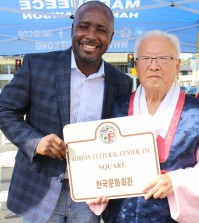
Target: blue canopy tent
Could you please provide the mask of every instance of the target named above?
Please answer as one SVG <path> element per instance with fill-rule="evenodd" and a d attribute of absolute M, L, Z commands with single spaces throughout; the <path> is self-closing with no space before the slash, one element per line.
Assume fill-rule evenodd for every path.
<path fill-rule="evenodd" d="M 71 30 L 72 20 L 70 16 L 75 14 L 76 8 L 86 0 L 0 0 L 0 55 L 22 55 L 26 53 L 41 52 L 66 49 L 71 45 Z M 115 34 L 112 42 L 109 48 L 108 52 L 134 52 L 134 43 L 137 37 L 149 30 L 156 29 L 161 29 L 178 36 L 181 42 L 181 52 L 186 53 L 198 53 L 199 5 L 199 0 L 180 1 L 176 0 L 171 1 L 169 0 L 101 0 L 111 8 L 115 17 Z"/>

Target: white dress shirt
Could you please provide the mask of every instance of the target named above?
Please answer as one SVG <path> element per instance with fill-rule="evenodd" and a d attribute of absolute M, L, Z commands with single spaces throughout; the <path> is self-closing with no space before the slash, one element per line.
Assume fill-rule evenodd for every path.
<path fill-rule="evenodd" d="M 101 120 L 103 102 L 104 88 L 104 62 L 102 62 L 102 63 L 98 71 L 98 72 L 92 74 L 87 77 L 78 69 L 75 60 L 73 52 L 72 51 L 71 64 L 71 84 L 70 99 L 71 97 L 70 104 L 70 123 L 73 123 L 98 120 Z"/>

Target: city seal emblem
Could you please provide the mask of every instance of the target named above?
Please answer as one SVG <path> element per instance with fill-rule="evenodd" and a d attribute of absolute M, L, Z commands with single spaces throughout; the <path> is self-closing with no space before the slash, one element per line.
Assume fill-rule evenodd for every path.
<path fill-rule="evenodd" d="M 117 136 L 117 132 L 115 128 L 116 127 L 111 126 L 113 125 L 107 124 L 100 128 L 99 133 L 99 137 L 102 142 L 107 144 L 111 144 L 112 143 L 116 140 Z"/>

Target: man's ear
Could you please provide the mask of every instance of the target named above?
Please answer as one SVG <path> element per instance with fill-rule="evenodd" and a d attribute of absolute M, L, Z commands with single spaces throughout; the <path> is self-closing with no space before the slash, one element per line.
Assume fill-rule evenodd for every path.
<path fill-rule="evenodd" d="M 73 25 L 72 23 L 71 32 L 71 36 L 72 38 L 73 30 Z"/>
<path fill-rule="evenodd" d="M 135 69 L 137 65 L 136 62 L 137 62 L 135 58 L 134 59 L 134 65 Z"/>
<path fill-rule="evenodd" d="M 136 73 L 139 69 L 138 66 L 138 64 L 137 60 L 134 60 L 134 68 L 136 69 Z"/>
<path fill-rule="evenodd" d="M 177 71 L 176 76 L 178 76 L 180 71 L 180 69 L 181 59 L 177 59 L 176 64 L 176 69 Z"/>
<path fill-rule="evenodd" d="M 112 40 L 114 35 L 114 31 L 111 36 L 110 42 L 110 44 Z"/>

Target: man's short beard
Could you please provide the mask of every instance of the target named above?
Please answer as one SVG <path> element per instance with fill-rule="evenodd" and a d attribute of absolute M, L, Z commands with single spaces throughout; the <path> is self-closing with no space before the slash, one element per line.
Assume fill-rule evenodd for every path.
<path fill-rule="evenodd" d="M 88 63 L 93 62 L 97 60 L 97 57 L 93 57 L 89 58 L 85 57 L 80 58 L 85 62 Z"/>

